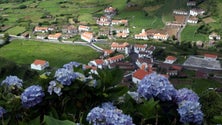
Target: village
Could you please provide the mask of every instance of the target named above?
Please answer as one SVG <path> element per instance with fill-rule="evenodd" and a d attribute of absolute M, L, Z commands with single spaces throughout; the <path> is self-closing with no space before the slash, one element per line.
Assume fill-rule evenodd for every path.
<path fill-rule="evenodd" d="M 125 71 L 124 79 L 128 79 L 127 80 L 137 84 L 148 74 L 155 72 L 162 74 L 168 78 L 173 77 L 188 77 L 183 73 L 183 69 L 190 69 L 194 70 L 202 76 L 200 77 L 208 78 L 209 74 L 215 71 L 220 71 L 222 70 L 220 62 L 217 55 L 213 54 L 206 53 L 203 55 L 196 55 L 198 56 L 191 55 L 187 58 L 183 64 L 177 62 L 177 57 L 170 55 L 165 56 L 165 61 L 156 60 L 152 53 L 156 50 L 156 46 L 152 45 L 148 46 L 148 44 L 132 44 L 128 43 L 126 38 L 132 37 L 132 39 L 137 40 L 147 40 L 152 39 L 157 41 L 155 42 L 160 42 L 168 40 L 173 38 L 180 42 L 180 34 L 184 27 L 189 23 L 194 25 L 198 23 L 198 19 L 199 15 L 202 15 L 206 12 L 202 9 L 196 7 L 195 1 L 188 1 L 187 6 L 191 8 L 189 11 L 181 10 L 174 10 L 172 13 L 175 19 L 173 22 L 167 22 L 164 29 L 141 29 L 141 33 L 130 35 L 130 31 L 128 26 L 129 21 L 125 19 L 121 19 L 117 20 L 112 18 L 117 14 L 117 8 L 114 8 L 111 6 L 106 7 L 103 12 L 104 14 L 103 16 L 96 18 L 96 23 L 100 28 L 98 33 L 96 34 L 90 26 L 84 25 L 80 25 L 77 27 L 71 24 L 65 25 L 59 29 L 55 26 L 35 26 L 31 34 L 26 32 L 20 36 L 16 36 L 17 38 L 34 39 L 41 40 L 53 43 L 54 42 L 68 43 L 72 44 L 77 43 L 89 46 L 93 48 L 97 51 L 102 53 L 100 58 L 89 61 L 88 64 L 84 64 L 83 67 L 87 69 L 91 69 L 90 72 L 97 74 L 97 70 L 117 68 L 121 69 Z M 50 66 L 50 62 L 46 60 L 36 59 L 31 65 L 31 69 L 42 70 Z M 209 43 L 213 44 L 220 39 L 220 35 L 214 32 L 209 35 Z M 108 44 L 110 49 L 104 49 L 100 47 L 95 44 L 97 41 L 101 41 L 106 44 Z M 70 41 L 66 39 L 68 39 L 79 35 L 81 40 L 75 41 Z M 114 41 L 119 38 L 121 39 L 125 39 L 125 42 L 121 43 L 115 42 L 107 42 L 107 40 Z M 200 41 L 196 41 L 195 45 L 202 48 L 204 43 Z"/>

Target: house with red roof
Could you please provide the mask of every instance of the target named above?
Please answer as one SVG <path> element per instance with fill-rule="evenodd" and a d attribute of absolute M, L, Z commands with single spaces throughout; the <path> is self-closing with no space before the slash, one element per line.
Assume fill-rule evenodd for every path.
<path fill-rule="evenodd" d="M 111 24 L 114 25 L 121 25 L 122 24 L 126 26 L 128 25 L 128 20 L 112 20 Z"/>
<path fill-rule="evenodd" d="M 123 60 L 125 58 L 123 54 L 119 54 L 121 55 L 117 55 L 109 58 L 105 60 L 105 65 L 106 65 L 114 63 L 119 62 Z"/>
<path fill-rule="evenodd" d="M 90 27 L 89 26 L 79 25 L 78 29 L 79 31 L 80 32 L 85 31 L 89 31 L 90 29 Z"/>
<path fill-rule="evenodd" d="M 86 65 L 83 65 L 83 68 L 86 69 L 90 69 L 89 73 L 96 74 L 98 75 L 97 68 L 98 67 Z"/>
<path fill-rule="evenodd" d="M 55 33 L 57 34 L 52 34 L 48 35 L 48 39 L 51 40 L 59 40 L 61 38 L 62 34 L 60 33 Z"/>
<path fill-rule="evenodd" d="M 141 51 L 145 52 L 147 48 L 147 44 L 135 44 L 134 47 L 134 51 L 135 53 L 139 53 Z"/>
<path fill-rule="evenodd" d="M 147 75 L 151 74 L 153 72 L 148 72 L 148 71 L 141 69 L 139 69 L 135 71 L 132 75 L 132 80 L 135 84 L 139 84 L 142 79 Z"/>
<path fill-rule="evenodd" d="M 105 8 L 104 12 L 108 14 L 115 14 L 116 13 L 116 9 L 110 6 L 110 7 Z"/>
<path fill-rule="evenodd" d="M 88 42 L 92 42 L 94 40 L 93 33 L 91 32 L 85 32 L 81 34 L 81 39 Z"/>
<path fill-rule="evenodd" d="M 104 16 L 100 17 L 100 18 L 96 20 L 96 23 L 101 26 L 109 26 L 111 21 L 110 20 L 108 17 Z"/>
<path fill-rule="evenodd" d="M 37 26 L 34 28 L 34 32 L 42 32 L 43 33 L 48 32 L 48 27 L 43 27 Z"/>
<path fill-rule="evenodd" d="M 204 59 L 212 61 L 216 61 L 217 59 L 217 55 L 211 54 L 204 54 Z"/>
<path fill-rule="evenodd" d="M 49 63 L 47 61 L 43 60 L 35 60 L 31 65 L 31 69 L 38 70 L 42 70 L 46 68 L 47 67 L 49 67 Z"/>
<path fill-rule="evenodd" d="M 114 42 L 111 44 L 111 50 L 121 52 L 126 52 L 124 53 L 128 54 L 129 48 L 129 44 L 126 42 L 125 42 L 121 44 Z"/>
<path fill-rule="evenodd" d="M 148 40 L 148 38 L 149 40 L 148 35 L 145 31 L 145 29 L 142 29 L 142 32 L 138 34 L 135 34 L 134 37 L 136 39 Z"/>
<path fill-rule="evenodd" d="M 103 54 L 105 57 L 110 55 L 110 54 L 114 53 L 113 50 L 103 50 Z"/>
<path fill-rule="evenodd" d="M 103 61 L 105 60 L 99 59 L 95 59 L 97 60 L 93 60 L 88 63 L 89 66 L 93 66 L 98 68 L 101 69 L 102 69 L 105 62 Z"/>
<path fill-rule="evenodd" d="M 172 64 L 178 59 L 176 57 L 172 56 L 167 56 L 164 62 L 165 63 Z"/>

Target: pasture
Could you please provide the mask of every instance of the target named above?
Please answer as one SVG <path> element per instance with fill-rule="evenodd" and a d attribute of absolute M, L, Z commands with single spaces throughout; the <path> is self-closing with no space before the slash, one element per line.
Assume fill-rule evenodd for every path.
<path fill-rule="evenodd" d="M 199 40 L 204 41 L 208 40 L 208 36 L 203 34 L 197 34 L 197 30 L 199 26 L 197 25 L 187 25 L 181 33 L 181 41 L 197 41 Z"/>
<path fill-rule="evenodd" d="M 10 60 L 19 64 L 30 64 L 36 59 L 41 59 L 48 60 L 50 64 L 50 66 L 55 67 L 61 67 L 62 65 L 71 61 L 75 61 L 83 63 L 87 63 L 91 60 L 96 58 L 99 57 L 99 53 L 90 48 L 85 46 L 69 45 L 60 44 L 46 43 L 37 41 L 25 40 L 15 40 L 11 42 L 11 43 L 0 48 L 0 57 L 2 57 Z"/>

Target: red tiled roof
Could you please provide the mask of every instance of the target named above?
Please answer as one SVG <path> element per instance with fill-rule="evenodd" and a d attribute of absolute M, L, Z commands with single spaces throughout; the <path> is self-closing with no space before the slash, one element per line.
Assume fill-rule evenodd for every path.
<path fill-rule="evenodd" d="M 211 54 L 204 54 L 204 57 L 213 58 L 217 58 L 217 55 Z"/>
<path fill-rule="evenodd" d="M 139 70 L 135 70 L 137 71 L 133 73 L 133 77 L 134 77 L 141 80 L 147 75 L 150 74 L 150 73 L 144 70 L 140 69 L 137 69 Z"/>
<path fill-rule="evenodd" d="M 116 61 L 114 60 L 124 59 L 124 55 L 122 54 L 118 55 L 117 55 L 113 57 L 108 58 L 107 60 Z"/>
<path fill-rule="evenodd" d="M 172 69 L 178 70 L 182 70 L 182 67 L 180 66 L 172 66 Z"/>
<path fill-rule="evenodd" d="M 35 60 L 33 63 L 33 64 L 38 65 L 43 65 L 47 62 L 44 60 Z"/>
<path fill-rule="evenodd" d="M 105 62 L 101 59 L 96 59 L 95 61 L 97 65 L 103 64 Z"/>
<path fill-rule="evenodd" d="M 105 52 L 103 53 L 110 54 L 114 52 L 111 50 L 102 50 Z"/>
<path fill-rule="evenodd" d="M 57 34 L 52 34 L 48 35 L 48 38 L 57 38 L 57 39 L 61 37 L 63 35 L 60 33 L 55 33 Z"/>
<path fill-rule="evenodd" d="M 129 45 L 127 42 L 122 43 L 124 44 L 118 44 L 120 43 L 113 42 L 111 45 L 111 47 L 116 48 L 124 48 Z"/>
<path fill-rule="evenodd" d="M 167 56 L 166 60 L 176 60 L 177 58 L 173 56 Z"/>
<path fill-rule="evenodd" d="M 147 44 L 135 44 L 134 47 L 139 48 L 146 48 L 147 46 Z"/>

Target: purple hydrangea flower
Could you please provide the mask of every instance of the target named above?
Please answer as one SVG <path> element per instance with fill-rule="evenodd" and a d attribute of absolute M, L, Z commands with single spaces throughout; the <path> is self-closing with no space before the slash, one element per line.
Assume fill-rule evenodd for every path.
<path fill-rule="evenodd" d="M 51 96 L 52 92 L 53 92 L 57 94 L 58 96 L 62 95 L 62 94 L 61 90 L 63 86 L 60 84 L 59 84 L 55 81 L 51 81 L 50 83 L 49 81 L 48 91 L 50 94 Z"/>
<path fill-rule="evenodd" d="M 34 106 L 38 104 L 42 101 L 42 99 L 45 95 L 43 91 L 41 86 L 35 85 L 33 85 L 25 89 L 23 93 L 21 94 L 21 98 L 22 104 L 24 107 L 29 108 Z"/>
<path fill-rule="evenodd" d="M 63 65 L 63 68 L 70 70 L 73 70 L 73 67 L 77 67 L 80 66 L 80 63 L 74 61 Z"/>
<path fill-rule="evenodd" d="M 197 94 L 191 90 L 190 90 L 186 88 L 182 88 L 184 89 L 179 89 L 177 92 L 176 99 L 177 103 L 179 103 L 186 100 L 187 101 L 191 101 L 198 102 L 199 100 L 199 98 Z"/>
<path fill-rule="evenodd" d="M 23 81 L 16 76 L 7 76 L 5 80 L 3 80 L 1 84 L 3 85 L 4 84 L 8 86 L 15 86 L 19 88 L 21 88 L 23 83 Z"/>
<path fill-rule="evenodd" d="M 108 102 L 109 103 L 103 103 L 101 107 L 96 107 L 91 110 L 88 114 L 87 117 L 87 122 L 88 120 L 90 124 L 97 125 L 134 125 L 132 121 L 132 118 L 128 115 L 123 114 L 122 111 L 122 110 L 117 109 L 112 103 Z"/>
<path fill-rule="evenodd" d="M 167 78 L 161 75 L 155 74 L 157 73 L 153 73 L 149 75 L 148 75 L 143 78 L 138 86 L 137 93 L 138 91 L 139 95 L 147 99 L 149 99 L 153 97 L 156 97 L 163 101 L 168 101 L 175 97 L 176 93 L 176 91 L 172 84 L 171 84 Z"/>
<path fill-rule="evenodd" d="M 201 124 L 203 121 L 203 114 L 201 110 L 201 104 L 200 106 L 199 102 L 189 101 L 183 101 L 179 104 L 179 108 L 177 110 L 180 116 L 180 122 L 184 123 L 184 124 L 188 123 Z"/>
<path fill-rule="evenodd" d="M 2 115 L 6 113 L 6 110 L 2 107 L 0 105 L 0 118 L 1 118 L 4 116 Z"/>
<path fill-rule="evenodd" d="M 63 68 L 61 68 L 56 71 L 55 76 L 56 80 L 60 82 L 61 84 L 66 85 L 71 85 L 72 81 L 76 79 L 77 77 L 76 73 L 73 72 L 73 71 Z"/>

